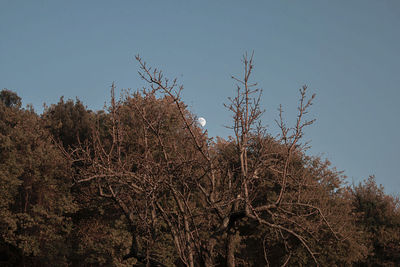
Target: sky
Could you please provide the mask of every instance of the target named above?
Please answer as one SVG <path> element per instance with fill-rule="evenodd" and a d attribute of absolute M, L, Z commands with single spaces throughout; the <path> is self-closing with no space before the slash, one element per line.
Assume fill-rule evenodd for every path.
<path fill-rule="evenodd" d="M 262 90 L 263 122 L 272 134 L 278 133 L 274 121 L 278 116 L 277 108 L 282 104 L 289 125 L 295 121 L 299 94 L 298 89 L 307 84 L 310 95 L 316 92 L 316 99 L 308 115 L 310 119 L 315 118 L 316 122 L 305 130 L 305 141 L 311 141 L 312 148 L 306 153 L 328 159 L 337 170 L 344 171 L 349 183 L 357 183 L 374 174 L 378 183 L 384 186 L 386 192 L 399 195 L 400 179 L 398 170 L 400 145 L 399 106 L 400 90 L 400 0 L 343 0 L 221 1 L 99 1 L 36 1 L 0 0 L 0 89 L 5 88 L 15 91 L 22 97 L 24 105 L 32 104 L 38 113 L 43 112 L 43 104 L 56 104 L 61 96 L 73 99 L 77 97 L 90 109 L 99 111 L 110 97 L 110 87 L 113 81 L 119 89 L 138 89 L 145 85 L 137 75 L 138 64 L 133 57 L 138 53 L 149 65 L 162 69 L 167 77 L 176 78 L 184 85 L 183 98 L 193 113 L 206 118 L 208 135 L 226 137 L 232 134 L 225 126 L 232 125 L 231 114 L 223 105 L 235 92 L 235 84 L 230 75 L 241 76 L 243 71 L 241 60 L 244 53 L 254 51 L 255 67 L 252 78 Z"/>

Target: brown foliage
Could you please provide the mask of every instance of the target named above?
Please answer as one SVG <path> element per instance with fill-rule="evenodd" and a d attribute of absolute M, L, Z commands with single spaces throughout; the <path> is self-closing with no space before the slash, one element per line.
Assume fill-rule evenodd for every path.
<path fill-rule="evenodd" d="M 211 266 L 218 263 L 233 266 L 241 262 L 241 249 L 251 239 L 262 247 L 263 264 L 269 265 L 271 251 L 278 248 L 285 252 L 271 263 L 285 266 L 291 264 L 313 265 L 339 263 L 348 264 L 363 257 L 365 248 L 357 242 L 361 239 L 355 230 L 348 193 L 340 188 L 342 179 L 341 174 L 329 169 L 329 164 L 318 159 L 305 156 L 304 151 L 307 144 L 300 144 L 304 128 L 312 124 L 315 120 L 304 120 L 315 96 L 307 97 L 307 87 L 300 88 L 300 99 L 295 127 L 287 127 L 282 118 L 282 108 L 278 124 L 282 132 L 279 140 L 270 137 L 259 123 L 260 114 L 260 91 L 250 80 L 253 67 L 253 56 L 243 58 L 245 76 L 241 79 L 233 77 L 237 84 L 237 93 L 226 106 L 233 114 L 233 138 L 213 143 L 196 124 L 195 116 L 188 112 L 181 99 L 182 86 L 178 86 L 176 80 L 170 81 L 164 78 L 161 71 L 149 67 L 138 57 L 140 75 L 150 87 L 134 94 L 127 93 L 120 101 L 115 101 L 113 85 L 109 114 L 93 130 L 92 138 L 86 143 L 80 143 L 76 149 L 66 154 L 73 162 L 79 162 L 82 167 L 76 177 L 76 184 L 89 183 L 96 186 L 99 196 L 115 201 L 128 220 L 132 237 L 132 247 L 128 257 L 135 257 L 139 262 L 156 264 L 164 258 L 155 249 L 161 242 L 172 243 L 181 263 L 190 266 L 200 265 Z M 251 233 L 250 228 L 260 229 L 257 234 Z M 164 239 L 166 233 L 170 236 L 169 240 Z"/>

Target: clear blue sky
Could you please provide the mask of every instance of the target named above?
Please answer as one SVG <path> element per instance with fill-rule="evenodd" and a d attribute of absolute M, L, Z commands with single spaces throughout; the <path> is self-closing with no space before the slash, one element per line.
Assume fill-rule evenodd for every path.
<path fill-rule="evenodd" d="M 24 104 L 32 103 L 37 111 L 42 112 L 42 103 L 55 104 L 63 94 L 67 98 L 79 97 L 90 109 L 99 110 L 109 98 L 109 87 L 114 80 L 119 88 L 138 88 L 144 84 L 137 77 L 138 66 L 133 57 L 138 53 L 151 65 L 164 69 L 168 76 L 178 78 L 185 86 L 184 99 L 194 113 L 207 119 L 207 128 L 211 136 L 228 136 L 230 131 L 222 126 L 230 124 L 230 115 L 222 105 L 234 92 L 234 82 L 229 78 L 231 74 L 241 75 L 241 55 L 247 51 L 255 50 L 255 67 L 254 78 L 264 90 L 263 107 L 267 110 L 263 120 L 276 132 L 273 121 L 277 116 L 276 108 L 282 103 L 290 122 L 295 118 L 299 87 L 305 84 L 318 95 L 310 114 L 318 121 L 306 131 L 306 140 L 312 140 L 310 153 L 328 158 L 340 170 L 344 170 L 350 181 L 358 182 L 374 173 L 389 193 L 400 192 L 399 164 L 400 138 L 399 114 L 400 80 L 400 0 L 308 1 L 58 1 L 28 1 L 0 0 L 0 87 L 14 90 L 23 98 Z"/>

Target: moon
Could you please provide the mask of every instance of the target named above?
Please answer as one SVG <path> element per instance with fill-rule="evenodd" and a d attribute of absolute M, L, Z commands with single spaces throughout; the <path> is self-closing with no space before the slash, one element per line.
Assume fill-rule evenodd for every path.
<path fill-rule="evenodd" d="M 206 125 L 206 121 L 203 117 L 199 117 L 201 118 L 197 118 L 199 119 L 197 120 L 199 124 L 203 127 Z"/>

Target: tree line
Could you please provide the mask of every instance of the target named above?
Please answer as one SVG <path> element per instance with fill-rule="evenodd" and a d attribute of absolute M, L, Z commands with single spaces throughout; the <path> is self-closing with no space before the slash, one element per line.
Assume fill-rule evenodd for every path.
<path fill-rule="evenodd" d="M 253 57 L 245 55 L 243 59 L 243 77 L 232 77 L 236 85 L 236 93 L 225 106 L 232 114 L 232 135 L 228 138 L 210 138 L 181 99 L 182 86 L 175 80 L 166 79 L 161 71 L 150 67 L 138 56 L 139 75 L 148 85 L 142 90 L 125 92 L 117 98 L 112 84 L 110 104 L 103 110 L 95 112 L 88 110 L 80 100 L 63 100 L 47 107 L 40 116 L 29 106 L 23 109 L 20 96 L 4 88 L 0 93 L 0 264 L 4 266 L 271 266 L 398 266 L 400 262 L 400 207 L 398 198 L 384 193 L 383 187 L 377 185 L 373 175 L 358 185 L 348 185 L 344 175 L 331 166 L 329 161 L 305 154 L 308 144 L 302 140 L 305 128 L 315 121 L 307 117 L 316 95 L 309 96 L 306 85 L 300 89 L 298 112 L 294 126 L 290 126 L 284 121 L 282 107 L 278 115 L 279 136 L 272 136 L 259 120 L 263 112 L 261 105 L 261 91 L 252 80 Z"/>

